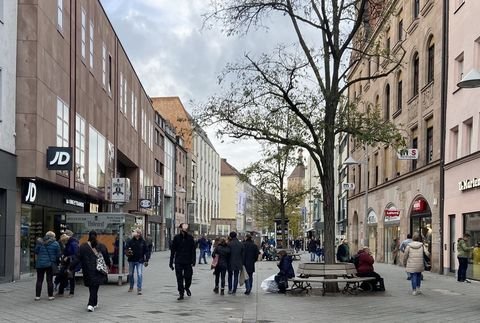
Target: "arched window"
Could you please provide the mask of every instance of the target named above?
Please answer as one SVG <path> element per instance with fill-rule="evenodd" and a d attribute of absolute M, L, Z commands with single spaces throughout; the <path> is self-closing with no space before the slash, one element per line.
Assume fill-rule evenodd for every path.
<path fill-rule="evenodd" d="M 402 106 L 403 100 L 402 102 L 403 92 L 403 85 L 402 76 L 401 72 L 398 73 L 397 88 L 397 111 L 401 111 L 402 110 Z"/>
<path fill-rule="evenodd" d="M 390 92 L 390 86 L 391 85 L 387 84 L 385 90 L 385 96 L 384 115 L 384 120 L 389 120 L 390 116 L 390 101 L 391 97 Z"/>
<path fill-rule="evenodd" d="M 435 59 L 434 61 L 435 51 L 435 45 L 432 36 L 429 40 L 427 50 L 427 84 L 428 84 L 434 81 L 434 65 Z"/>
<path fill-rule="evenodd" d="M 412 77 L 413 83 L 412 81 L 413 86 L 412 91 L 412 96 L 414 96 L 418 95 L 419 91 L 419 58 L 418 53 L 415 53 L 412 62 L 412 66 L 413 64 L 412 71 Z"/>

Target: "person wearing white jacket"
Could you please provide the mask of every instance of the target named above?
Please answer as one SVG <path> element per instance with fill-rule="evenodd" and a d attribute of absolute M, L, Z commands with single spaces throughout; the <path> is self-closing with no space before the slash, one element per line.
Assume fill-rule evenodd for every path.
<path fill-rule="evenodd" d="M 420 293 L 421 279 L 422 272 L 424 271 L 424 253 L 429 256 L 428 250 L 425 249 L 423 244 L 421 241 L 421 237 L 419 233 L 415 233 L 412 238 L 413 241 L 408 244 L 405 250 L 404 257 L 404 264 L 406 264 L 406 272 L 410 273 L 411 279 L 412 291 L 412 295 L 417 295 Z"/>

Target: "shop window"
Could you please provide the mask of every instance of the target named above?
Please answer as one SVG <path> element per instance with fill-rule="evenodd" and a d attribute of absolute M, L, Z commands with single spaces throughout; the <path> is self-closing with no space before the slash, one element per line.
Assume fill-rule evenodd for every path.
<path fill-rule="evenodd" d="M 69 147 L 69 107 L 59 98 L 57 98 L 57 133 L 56 138 L 57 138 L 56 142 L 58 147 Z"/>

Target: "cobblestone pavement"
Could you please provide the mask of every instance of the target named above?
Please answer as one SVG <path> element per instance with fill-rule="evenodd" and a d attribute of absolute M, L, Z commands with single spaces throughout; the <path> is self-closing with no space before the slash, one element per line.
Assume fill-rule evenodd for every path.
<path fill-rule="evenodd" d="M 127 292 L 129 286 L 112 284 L 101 286 L 99 294 L 99 308 L 91 314 L 85 310 L 89 292 L 79 281 L 74 298 L 58 298 L 48 302 L 45 285 L 41 301 L 34 301 L 34 277 L 12 283 L 0 284 L 0 322 L 49 322 L 60 319 L 72 322 L 182 322 L 190 320 L 197 322 L 352 322 L 360 321 L 367 322 L 473 322 L 478 320 L 480 315 L 480 284 L 476 282 L 470 283 L 457 283 L 454 277 L 427 273 L 422 284 L 423 294 L 416 296 L 410 295 L 410 285 L 403 268 L 391 265 L 376 264 L 375 268 L 384 278 L 387 291 L 383 293 L 363 293 L 358 295 L 328 294 L 322 297 L 319 289 L 308 295 L 285 295 L 265 293 L 260 287 L 261 280 L 277 272 L 275 262 L 258 262 L 253 293 L 249 296 L 243 295 L 243 288 L 238 291 L 236 296 L 227 295 L 221 296 L 213 293 L 213 276 L 209 265 L 195 265 L 191 296 L 182 301 L 177 301 L 175 274 L 168 267 L 168 252 L 157 252 L 152 258 L 149 266 L 144 273 L 143 296 Z M 294 261 L 294 268 L 300 262 Z"/>

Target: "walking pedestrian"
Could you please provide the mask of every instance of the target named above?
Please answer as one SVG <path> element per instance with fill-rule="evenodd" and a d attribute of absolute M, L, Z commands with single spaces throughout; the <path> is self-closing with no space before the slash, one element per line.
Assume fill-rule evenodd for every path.
<path fill-rule="evenodd" d="M 198 245 L 200 250 L 199 261 L 198 259 L 198 264 L 202 264 L 201 260 L 203 259 L 205 265 L 206 264 L 207 264 L 206 256 L 208 247 L 208 242 L 204 234 L 198 241 Z"/>
<path fill-rule="evenodd" d="M 457 282 L 463 282 L 470 283 L 470 281 L 466 278 L 466 274 L 468 266 L 468 260 L 471 256 L 471 252 L 474 248 L 469 246 L 470 233 L 465 233 L 462 238 L 459 238 L 457 242 L 457 257 L 459 264 L 457 275 Z"/>
<path fill-rule="evenodd" d="M 315 262 L 316 255 L 317 249 L 317 243 L 315 239 L 313 238 L 309 240 L 308 246 L 308 250 L 310 254 L 310 260 L 311 262 Z"/>
<path fill-rule="evenodd" d="M 141 229 L 136 229 L 133 234 L 133 238 L 129 240 L 126 246 L 127 251 L 126 252 L 129 265 L 129 282 L 130 284 L 128 292 L 132 292 L 133 290 L 135 280 L 134 278 L 135 268 L 137 273 L 137 294 L 142 295 L 143 272 L 144 268 L 148 266 L 148 262 L 150 258 L 150 249 L 147 242 L 143 238 Z"/>
<path fill-rule="evenodd" d="M 424 269 L 424 253 L 429 256 L 428 252 L 421 241 L 421 237 L 419 233 L 415 233 L 412 238 L 413 241 L 408 244 L 405 250 L 404 257 L 404 264 L 406 264 L 406 271 L 409 272 L 411 277 L 412 295 L 417 295 L 421 293 L 420 287 L 421 285 L 421 276 Z"/>
<path fill-rule="evenodd" d="M 215 278 L 215 286 L 213 290 L 215 294 L 219 292 L 219 282 L 220 284 L 220 294 L 224 296 L 225 282 L 225 278 L 228 267 L 228 263 L 230 254 L 230 249 L 227 244 L 226 239 L 222 237 L 219 241 L 218 245 L 214 249 L 212 256 L 214 257 L 218 257 L 217 266 L 216 264 L 214 272 Z"/>
<path fill-rule="evenodd" d="M 35 248 L 37 277 L 36 282 L 36 295 L 35 299 L 36 301 L 40 300 L 43 282 L 46 275 L 48 299 L 50 300 L 54 300 L 53 291 L 54 291 L 53 280 L 53 274 L 52 265 L 54 266 L 58 265 L 58 260 L 60 256 L 60 246 L 55 238 L 55 233 L 49 230 L 45 235 L 43 239 L 41 238 L 37 239 Z"/>
<path fill-rule="evenodd" d="M 407 234 L 407 239 L 403 240 L 401 244 L 400 243 L 400 248 L 399 248 L 401 253 L 404 254 L 405 252 L 405 250 L 408 244 L 413 241 L 412 238 L 412 234 L 410 233 Z M 411 280 L 411 277 L 409 272 L 407 272 L 407 280 Z"/>
<path fill-rule="evenodd" d="M 243 265 L 244 253 L 244 249 L 243 244 L 239 241 L 237 237 L 237 233 L 232 231 L 229 235 L 231 241 L 228 243 L 230 250 L 229 264 L 228 273 L 228 294 L 232 294 L 235 295 L 236 293 L 240 271 L 242 270 Z"/>
<path fill-rule="evenodd" d="M 245 281 L 246 289 L 245 294 L 248 295 L 250 294 L 253 286 L 253 275 L 255 271 L 255 264 L 258 259 L 260 253 L 257 245 L 253 242 L 251 234 L 246 234 L 246 239 L 243 243 L 244 252 L 244 256 L 243 261 L 246 272 L 249 278 Z"/>
<path fill-rule="evenodd" d="M 78 265 L 73 271 L 69 271 L 70 264 L 74 261 L 79 249 L 79 242 L 74 236 L 73 232 L 70 230 L 66 230 L 64 234 L 67 240 L 63 251 L 61 268 L 59 278 L 60 276 L 60 283 L 57 296 L 62 297 L 64 293 L 65 288 L 69 285 L 69 297 L 73 297 L 75 290 L 75 272 L 81 268 Z"/>
<path fill-rule="evenodd" d="M 81 264 L 84 283 L 89 289 L 89 299 L 87 305 L 88 312 L 93 312 L 98 306 L 98 293 L 100 285 L 105 284 L 108 280 L 108 276 L 105 272 L 97 270 L 97 259 L 104 257 L 103 258 L 108 268 L 112 265 L 110 259 L 106 246 L 97 241 L 97 232 L 93 230 L 89 232 L 89 233 L 87 242 L 83 243 L 80 247 L 76 258 L 70 267 L 70 271 L 74 271 L 78 264 Z"/>
<path fill-rule="evenodd" d="M 193 236 L 188 233 L 188 224 L 182 223 L 179 227 L 181 231 L 174 238 L 171 245 L 171 252 L 169 266 L 172 270 L 175 270 L 177 281 L 177 286 L 179 293 L 177 300 L 184 300 L 184 294 L 186 291 L 187 296 L 191 296 L 190 288 L 193 274 L 193 267 L 195 266 L 196 260 L 195 242 Z"/>

